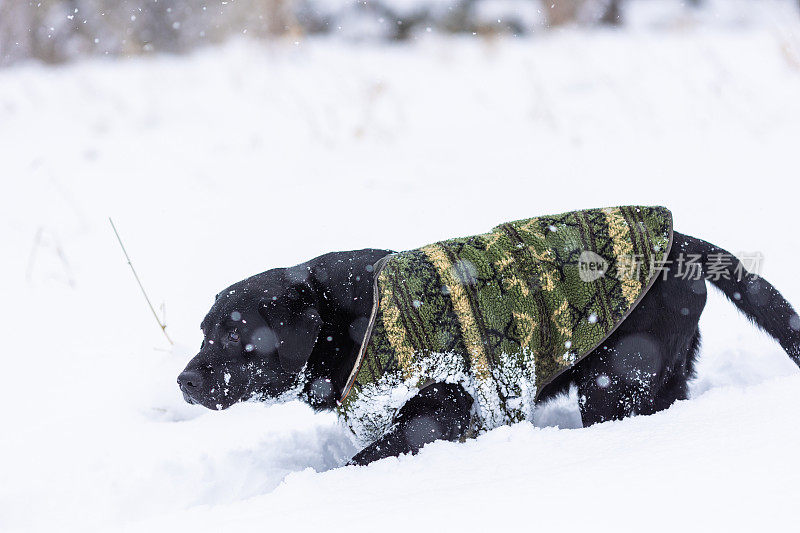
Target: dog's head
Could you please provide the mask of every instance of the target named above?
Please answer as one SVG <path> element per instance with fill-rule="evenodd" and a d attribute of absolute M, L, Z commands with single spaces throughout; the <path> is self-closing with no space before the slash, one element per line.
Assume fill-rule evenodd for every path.
<path fill-rule="evenodd" d="M 300 374 L 314 347 L 323 325 L 316 296 L 307 278 L 308 272 L 294 272 L 294 269 L 274 269 L 252 277 L 229 287 L 217 295 L 215 302 L 201 324 L 204 339 L 199 352 L 188 364 L 178 378 L 178 383 L 186 401 L 219 410 L 250 398 L 273 399 L 292 394 L 301 384 Z"/>

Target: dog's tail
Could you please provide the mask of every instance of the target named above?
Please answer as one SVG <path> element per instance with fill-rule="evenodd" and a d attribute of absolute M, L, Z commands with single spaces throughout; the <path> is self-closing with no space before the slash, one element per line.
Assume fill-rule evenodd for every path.
<path fill-rule="evenodd" d="M 674 246 L 678 253 L 683 252 L 687 257 L 691 255 L 700 256 L 704 277 L 720 290 L 748 319 L 775 339 L 798 366 L 800 366 L 800 318 L 792 306 L 775 287 L 755 273 L 750 273 L 738 259 L 727 251 L 705 241 L 674 232 Z"/>

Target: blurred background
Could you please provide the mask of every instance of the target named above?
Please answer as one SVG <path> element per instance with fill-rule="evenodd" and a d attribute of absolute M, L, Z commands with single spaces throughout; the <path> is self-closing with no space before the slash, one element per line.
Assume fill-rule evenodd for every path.
<path fill-rule="evenodd" d="M 367 42 L 412 40 L 425 33 L 489 37 L 528 37 L 567 25 L 586 28 L 624 26 L 644 22 L 664 26 L 690 26 L 707 19 L 736 24 L 748 24 L 770 15 L 779 17 L 774 4 L 785 3 L 785 16 L 800 16 L 800 0 L 777 2 L 769 0 L 225 0 L 0 0 L 0 63 L 7 64 L 30 58 L 56 63 L 94 55 L 126 56 L 159 53 L 182 53 L 244 35 L 259 40 L 289 39 L 294 41 L 320 35 Z"/>
<path fill-rule="evenodd" d="M 705 529 L 784 528 L 800 493 L 796 453 L 800 375 L 786 355 L 712 290 L 701 324 L 704 342 L 692 398 L 660 414 L 572 431 L 581 425 L 574 394 L 538 411 L 536 423 L 498 429 L 470 444 L 439 443 L 418 456 L 359 469 L 340 468 L 357 450 L 333 414 L 316 414 L 300 403 L 269 407 L 250 403 L 215 413 L 184 403 L 174 380 L 201 343 L 200 323 L 217 293 L 238 280 L 273 267 L 293 265 L 329 251 L 373 247 L 403 250 L 451 237 L 483 233 L 500 222 L 585 208 L 627 204 L 666 205 L 674 212 L 677 230 L 704 238 L 735 253 L 762 253 L 761 273 L 793 303 L 800 304 L 797 178 L 800 131 L 800 0 L 0 0 L 0 360 L 4 368 L 0 397 L 0 530 L 158 530 L 231 531 L 234 518 L 244 527 L 295 527 L 296 517 L 329 530 L 331 515 L 355 501 L 365 503 L 351 530 L 402 529 L 408 521 L 386 524 L 385 515 L 413 507 L 420 521 L 443 530 L 521 525 L 532 515 L 618 531 L 653 523 L 653 531 L 703 524 Z M 175 346 L 169 344 L 148 310 L 107 221 L 111 216 Z M 575 487 L 605 487 L 576 514 Z M 662 509 L 680 493 L 681 513 Z M 415 490 L 422 474 L 437 492 Z M 479 507 L 465 489 L 483 490 Z M 537 479 L 547 479 L 551 491 L 537 491 Z"/>

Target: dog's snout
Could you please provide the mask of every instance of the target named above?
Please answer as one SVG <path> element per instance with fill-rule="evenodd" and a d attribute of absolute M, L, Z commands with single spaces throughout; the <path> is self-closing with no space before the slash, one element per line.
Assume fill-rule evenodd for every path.
<path fill-rule="evenodd" d="M 203 379 L 199 372 L 195 370 L 184 370 L 178 377 L 177 381 L 181 389 L 188 391 L 202 387 Z"/>

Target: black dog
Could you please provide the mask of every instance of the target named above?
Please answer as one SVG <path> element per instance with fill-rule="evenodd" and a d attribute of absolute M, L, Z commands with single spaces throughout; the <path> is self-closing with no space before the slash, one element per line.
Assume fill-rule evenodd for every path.
<path fill-rule="evenodd" d="M 372 307 L 373 265 L 391 251 L 368 249 L 358 251 L 329 253 L 294 267 L 269 270 L 233 285 L 220 293 L 201 325 L 205 337 L 201 349 L 177 379 L 186 401 L 219 410 L 248 399 L 277 400 L 301 398 L 317 410 L 334 408 L 355 362 Z M 663 272 L 638 306 L 598 348 L 547 386 L 540 396 L 542 401 L 565 391 L 574 383 L 578 389 L 583 426 L 633 415 L 654 413 L 687 396 L 687 381 L 694 376 L 694 364 L 700 342 L 698 322 L 706 301 L 706 285 L 703 279 L 689 279 L 672 268 Z M 675 264 L 681 254 L 697 254 L 706 269 L 711 255 L 725 271 L 709 279 L 754 323 L 776 339 L 795 362 L 800 366 L 800 320 L 791 306 L 769 282 L 750 274 L 740 277 L 743 266 L 729 253 L 706 242 L 675 232 L 668 264 Z M 392 430 L 357 454 L 351 462 L 359 464 L 414 451 L 437 439 L 456 440 L 464 436 L 468 428 L 473 399 L 459 384 L 435 383 L 423 388 L 398 411 Z"/>

